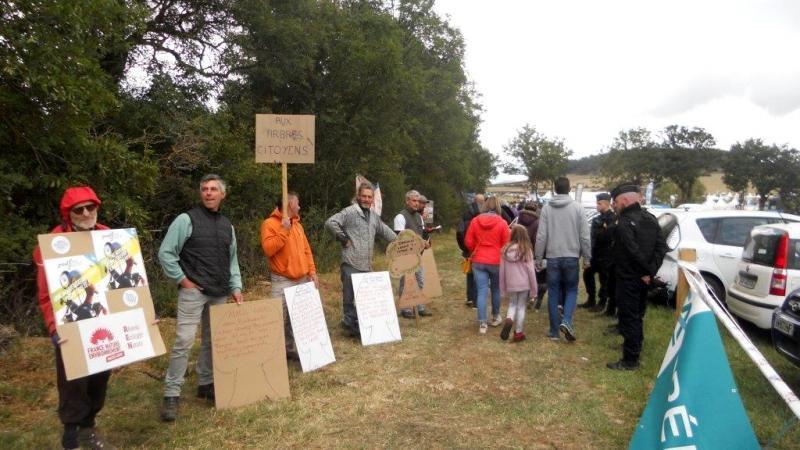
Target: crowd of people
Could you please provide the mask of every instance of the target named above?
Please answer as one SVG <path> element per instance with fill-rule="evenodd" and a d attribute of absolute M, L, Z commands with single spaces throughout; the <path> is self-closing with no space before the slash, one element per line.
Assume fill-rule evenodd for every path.
<path fill-rule="evenodd" d="M 640 206 L 639 186 L 625 184 L 597 197 L 598 216 L 588 224 L 582 207 L 569 196 L 569 180 L 563 177 L 554 181 L 555 197 L 542 207 L 531 201 L 513 209 L 495 197 L 474 196 L 455 232 L 463 257 L 469 260 L 466 276 L 466 303 L 477 309 L 478 333 L 486 334 L 489 326 L 503 326 L 499 337 L 517 342 L 525 340 L 524 321 L 527 308 L 539 309 L 548 291 L 549 338 L 558 342 L 562 333 L 567 341 L 577 340 L 573 320 L 576 308 L 580 260 L 588 297 L 583 306 L 619 317 L 618 329 L 624 338 L 622 359 L 608 365 L 609 369 L 637 369 L 643 336 L 642 327 L 647 286 L 651 284 L 667 250 L 656 219 Z M 165 377 L 161 419 L 168 422 L 176 420 L 189 357 L 200 325 L 201 341 L 196 365 L 198 398 L 215 400 L 209 317 L 209 307 L 232 299 L 240 305 L 243 300 L 235 228 L 220 210 L 226 195 L 226 183 L 213 173 L 200 179 L 198 205 L 177 216 L 168 228 L 157 254 L 164 274 L 178 286 L 176 332 Z M 415 189 L 405 193 L 405 206 L 394 218 L 392 229 L 372 210 L 375 188 L 369 183 L 359 184 L 354 203 L 327 219 L 325 225 L 341 246 L 342 317 L 340 325 L 348 336 L 360 337 L 351 274 L 371 272 L 376 238 L 392 242 L 402 230 L 413 230 L 430 248 L 430 236 L 421 215 L 428 200 Z M 55 349 L 59 417 L 63 425 L 62 444 L 64 448 L 109 448 L 95 430 L 95 418 L 104 405 L 110 371 L 67 381 L 60 346 L 67 341 L 58 336 L 40 251 L 34 250 L 41 310 Z M 298 357 L 289 323 L 283 289 L 303 283 L 319 284 L 312 251 L 300 220 L 300 196 L 289 191 L 287 203 L 279 202 L 261 225 L 261 247 L 270 264 L 271 297 L 283 298 L 286 357 L 293 360 Z M 51 233 L 108 229 L 96 221 L 101 200 L 90 187 L 67 188 L 60 202 L 61 222 Z M 422 266 L 413 274 L 419 287 L 424 285 Z M 509 300 L 505 318 L 501 314 L 501 299 L 504 295 Z M 416 314 L 427 317 L 433 312 L 417 304 Z M 403 317 L 415 317 L 413 308 L 399 311 Z M 595 290 L 594 276 L 599 275 L 600 288 Z M 487 302 L 491 294 L 491 318 Z"/>
<path fill-rule="evenodd" d="M 489 326 L 503 326 L 500 336 L 505 341 L 514 328 L 513 343 L 524 340 L 525 307 L 540 308 L 544 294 L 548 292 L 549 339 L 559 341 L 562 335 L 570 343 L 577 339 L 573 318 L 578 306 L 606 315 L 619 317 L 606 333 L 620 333 L 624 338 L 622 357 L 606 366 L 615 370 L 634 370 L 638 368 L 643 338 L 643 321 L 646 305 L 646 296 L 668 249 L 656 218 L 641 206 L 642 199 L 638 185 L 622 184 L 608 193 L 599 193 L 596 198 L 597 215 L 589 223 L 582 206 L 569 195 L 570 185 L 568 178 L 560 177 L 554 181 L 555 196 L 541 208 L 536 202 L 522 202 L 517 208 L 503 207 L 497 198 L 476 195 L 464 214 L 457 229 L 456 239 L 469 268 L 466 272 L 466 304 L 477 309 L 478 333 L 486 334 Z M 576 305 L 581 265 L 587 298 L 583 304 Z M 501 296 L 509 299 L 506 319 L 501 318 Z M 488 315 L 488 296 L 491 295 L 491 320 Z M 599 278 L 599 290 L 596 284 L 595 277 Z"/>

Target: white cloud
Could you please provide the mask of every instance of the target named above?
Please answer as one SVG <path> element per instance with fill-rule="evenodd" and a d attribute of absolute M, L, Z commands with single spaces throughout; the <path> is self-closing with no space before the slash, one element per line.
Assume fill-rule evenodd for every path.
<path fill-rule="evenodd" d="M 704 127 L 716 137 L 720 147 L 727 148 L 735 141 L 754 137 L 800 147 L 800 128 L 796 127 L 800 104 L 800 63 L 794 55 L 800 44 L 800 2 L 785 0 L 708 0 L 701 2 L 681 0 L 666 2 L 627 0 L 602 2 L 587 0 L 537 1 L 500 1 L 489 4 L 482 1 L 446 0 L 437 2 L 437 11 L 451 15 L 451 23 L 462 31 L 467 46 L 465 67 L 480 93 L 485 109 L 481 138 L 484 145 L 497 154 L 526 122 L 548 135 L 562 137 L 578 157 L 593 154 L 609 144 L 618 131 L 642 125 L 655 131 L 669 124 Z"/>

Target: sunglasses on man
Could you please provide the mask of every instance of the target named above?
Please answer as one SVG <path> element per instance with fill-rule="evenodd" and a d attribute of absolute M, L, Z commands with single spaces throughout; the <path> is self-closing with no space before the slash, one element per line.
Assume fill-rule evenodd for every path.
<path fill-rule="evenodd" d="M 71 209 L 71 212 L 76 215 L 81 215 L 85 212 L 83 211 L 88 211 L 89 213 L 93 212 L 97 209 L 97 205 L 93 203 L 89 204 L 75 207 Z"/>

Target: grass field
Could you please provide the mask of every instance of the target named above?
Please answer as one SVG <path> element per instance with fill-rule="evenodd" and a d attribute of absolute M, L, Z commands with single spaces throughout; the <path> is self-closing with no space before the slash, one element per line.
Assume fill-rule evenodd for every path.
<path fill-rule="evenodd" d="M 221 412 L 193 396 L 196 382 L 191 362 L 177 423 L 167 425 L 158 421 L 167 355 L 114 371 L 106 405 L 97 422 L 110 442 L 121 448 L 373 448 L 377 447 L 603 449 L 625 448 L 643 410 L 674 324 L 672 310 L 655 306 L 648 309 L 642 367 L 633 373 L 606 370 L 605 363 L 619 359 L 621 338 L 602 335 L 610 320 L 579 310 L 575 320 L 577 343 L 551 342 L 546 338 L 547 312 L 529 312 L 526 321 L 527 341 L 515 344 L 500 341 L 498 328 L 490 328 L 488 335 L 478 336 L 474 310 L 464 307 L 464 279 L 458 268 L 460 257 L 452 235 L 442 235 L 434 243 L 445 296 L 434 301 L 434 317 L 422 318 L 417 328 L 411 320 L 401 319 L 402 342 L 368 347 L 342 335 L 336 326 L 341 314 L 339 273 L 323 274 L 321 289 L 337 362 L 318 371 L 303 375 L 297 362 L 289 365 L 292 400 L 267 402 Z M 0 448 L 58 448 L 60 428 L 55 411 L 57 396 L 51 346 L 47 338 L 25 338 L 0 357 Z M 773 448 L 798 448 L 800 425 L 747 357 L 725 334 L 724 340 L 737 382 L 755 431 L 763 446 L 770 442 Z M 759 347 L 795 391 L 800 387 L 800 371 L 771 350 L 768 335 L 751 330 Z M 161 328 L 168 347 L 173 339 L 174 319 L 164 319 Z M 781 440 L 773 441 L 787 422 L 790 426 Z M 245 292 L 247 301 L 259 298 L 258 292 Z"/>

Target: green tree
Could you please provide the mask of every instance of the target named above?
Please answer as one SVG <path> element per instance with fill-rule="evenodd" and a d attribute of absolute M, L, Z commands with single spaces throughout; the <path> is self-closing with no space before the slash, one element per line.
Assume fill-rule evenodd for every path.
<path fill-rule="evenodd" d="M 692 195 L 692 187 L 701 175 L 707 174 L 712 164 L 711 151 L 716 144 L 715 140 L 711 134 L 698 127 L 691 128 L 675 125 L 670 125 L 663 130 L 662 135 L 663 140 L 660 146 L 662 155 L 661 164 L 661 172 L 665 178 L 673 182 L 679 189 L 681 202 L 689 201 Z"/>
<path fill-rule="evenodd" d="M 660 184 L 664 177 L 662 171 L 662 154 L 650 131 L 644 128 L 635 128 L 627 131 L 620 131 L 610 146 L 601 163 L 600 170 L 601 175 L 607 187 L 611 188 L 621 183 L 633 183 L 641 186 L 652 180 L 656 185 Z"/>
<path fill-rule="evenodd" d="M 529 186 L 538 192 L 540 183 L 552 183 L 557 177 L 565 174 L 569 157 L 573 152 L 566 148 L 563 140 L 550 138 L 540 133 L 533 127 L 526 124 L 510 142 L 504 148 L 506 154 L 512 158 L 512 162 L 505 165 L 504 170 L 510 174 L 523 174 L 527 176 Z"/>
<path fill-rule="evenodd" d="M 738 142 L 732 145 L 723 164 L 723 181 L 732 189 L 738 192 L 744 191 L 748 184 L 754 186 L 759 196 L 759 209 L 763 209 L 769 195 L 773 192 L 778 192 L 791 196 L 797 184 L 797 174 L 800 170 L 800 163 L 798 163 L 798 151 L 785 146 L 767 145 L 760 139 L 748 139 L 744 143 Z"/>

